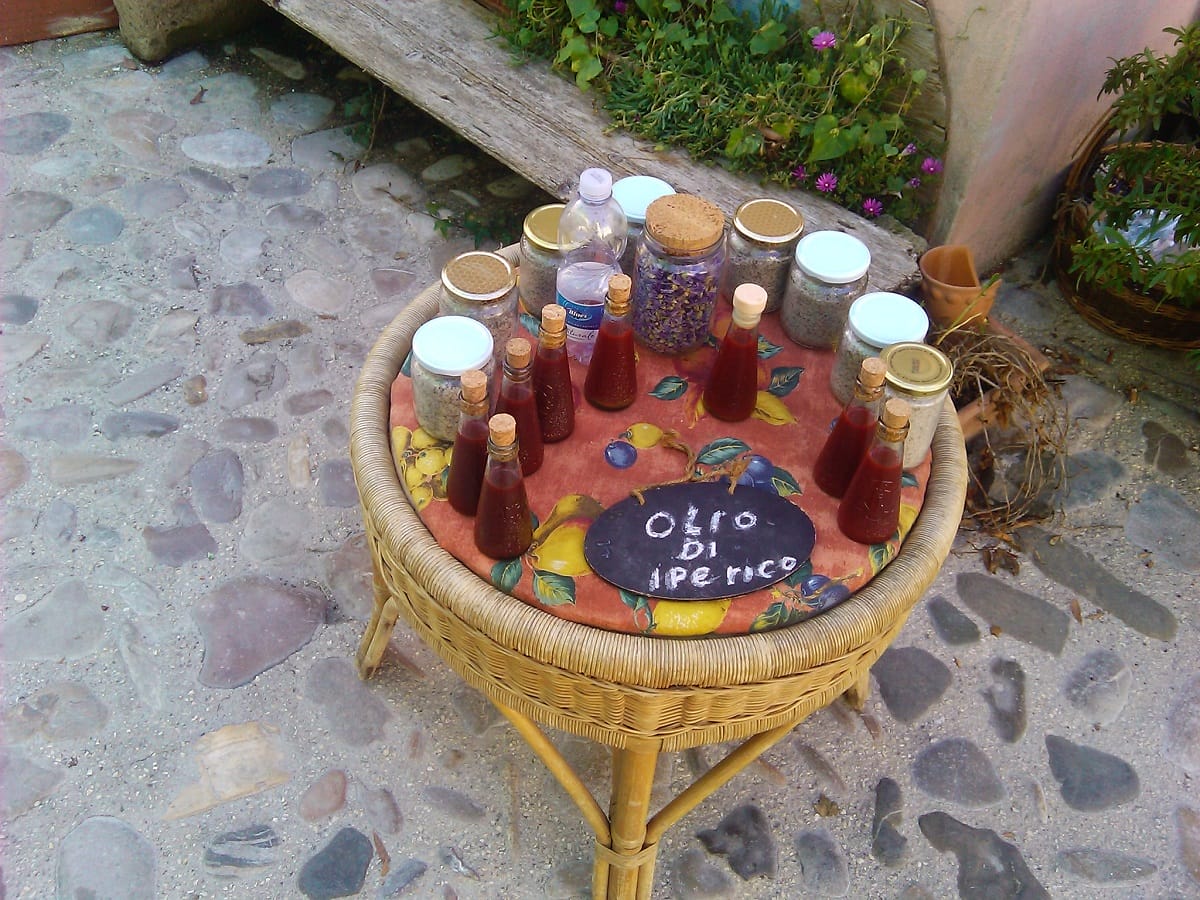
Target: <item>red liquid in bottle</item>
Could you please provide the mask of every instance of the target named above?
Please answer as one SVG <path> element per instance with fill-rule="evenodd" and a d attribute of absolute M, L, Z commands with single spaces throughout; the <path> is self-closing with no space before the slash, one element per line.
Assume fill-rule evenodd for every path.
<path fill-rule="evenodd" d="M 814 481 L 823 492 L 835 498 L 843 497 L 858 466 L 871 442 L 876 426 L 876 415 L 872 409 L 862 406 L 848 406 L 839 417 L 816 461 L 813 474 Z"/>
<path fill-rule="evenodd" d="M 495 559 L 511 559 L 524 553 L 532 543 L 532 523 L 523 481 L 519 473 L 511 469 L 491 470 L 485 478 L 479 501 L 474 531 L 475 544 L 481 552 Z"/>
<path fill-rule="evenodd" d="M 890 447 L 877 445 L 871 447 L 860 463 L 839 506 L 837 520 L 839 528 L 849 539 L 866 544 L 882 543 L 890 539 L 898 528 L 902 469 L 900 452 Z"/>
<path fill-rule="evenodd" d="M 532 379 L 534 384 L 535 400 L 543 442 L 550 443 L 565 440 L 574 430 L 574 407 L 568 357 L 564 346 L 551 348 L 540 345 L 534 357 Z"/>
<path fill-rule="evenodd" d="M 636 398 L 637 388 L 634 336 L 632 327 L 627 317 L 620 319 L 606 317 L 599 330 L 584 385 L 584 396 L 592 405 L 604 410 L 621 410 L 632 404 Z"/>
<path fill-rule="evenodd" d="M 536 472 L 543 462 L 544 452 L 536 403 L 531 383 L 514 385 L 506 384 L 502 389 L 496 412 L 510 414 L 516 419 L 520 461 L 522 473 L 527 476 Z"/>
<path fill-rule="evenodd" d="M 487 459 L 488 426 L 486 420 L 473 419 L 463 423 L 456 435 L 447 485 L 447 498 L 452 508 L 465 515 L 476 515 Z"/>
<path fill-rule="evenodd" d="M 715 364 L 703 394 L 704 408 L 709 414 L 726 421 L 741 421 L 753 414 L 757 401 L 758 379 L 758 337 L 756 329 L 747 329 L 731 324 L 729 331 L 721 343 Z"/>

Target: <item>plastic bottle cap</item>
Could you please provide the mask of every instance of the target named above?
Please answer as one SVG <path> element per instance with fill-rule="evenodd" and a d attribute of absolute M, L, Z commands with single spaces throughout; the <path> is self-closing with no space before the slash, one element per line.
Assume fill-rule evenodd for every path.
<path fill-rule="evenodd" d="M 848 313 L 848 322 L 852 331 L 862 340 L 871 346 L 882 348 L 899 342 L 922 342 L 928 332 L 929 322 L 928 316 L 918 303 L 903 295 L 887 292 L 872 292 L 863 295 L 853 302 Z"/>
<path fill-rule="evenodd" d="M 523 232 L 525 236 L 533 245 L 550 252 L 556 252 L 559 248 L 558 237 L 558 223 L 565 205 L 561 202 L 540 206 L 528 213 L 523 224 Z"/>
<path fill-rule="evenodd" d="M 454 257 L 442 268 L 441 281 L 444 289 L 463 299 L 480 302 L 489 302 L 501 298 L 512 289 L 517 281 L 512 265 L 503 257 L 490 251 L 469 251 Z"/>
<path fill-rule="evenodd" d="M 565 321 L 566 309 L 555 304 L 549 304 L 543 308 L 541 315 L 541 328 L 548 333 L 555 334 L 563 331 L 565 327 Z"/>
<path fill-rule="evenodd" d="M 768 299 L 766 290 L 758 284 L 750 283 L 744 283 L 736 286 L 732 299 L 733 309 L 733 323 L 742 327 L 751 327 L 758 322 L 765 308 Z"/>
<path fill-rule="evenodd" d="M 673 194 L 655 199 L 646 210 L 646 232 L 669 252 L 693 252 L 713 246 L 724 234 L 724 216 L 716 205 L 696 195 L 682 194 Z"/>
<path fill-rule="evenodd" d="M 887 367 L 887 381 L 895 387 L 907 393 L 922 395 L 936 393 L 948 387 L 953 377 L 953 365 L 949 358 L 937 348 L 918 342 L 901 342 L 887 347 L 881 356 Z"/>
<path fill-rule="evenodd" d="M 602 168 L 588 168 L 581 173 L 579 187 L 579 194 L 583 199 L 594 202 L 605 200 L 612 194 L 613 180 L 610 172 Z"/>
<path fill-rule="evenodd" d="M 422 324 L 412 336 L 412 354 L 425 370 L 436 374 L 457 376 L 470 369 L 482 368 L 492 359 L 494 344 L 490 331 L 481 323 L 466 316 L 441 316 Z"/>
<path fill-rule="evenodd" d="M 885 403 L 881 419 L 886 428 L 897 429 L 905 426 L 908 422 L 911 410 L 910 405 L 901 398 L 890 398 Z"/>
<path fill-rule="evenodd" d="M 510 446 L 516 440 L 516 420 L 512 415 L 504 413 L 492 416 L 489 420 L 489 435 L 493 443 L 500 447 Z"/>
<path fill-rule="evenodd" d="M 664 180 L 653 176 L 638 175 L 622 177 L 612 184 L 612 194 L 624 211 L 629 222 L 639 225 L 644 225 L 647 207 L 652 202 L 660 197 L 675 194 L 675 189 Z"/>
<path fill-rule="evenodd" d="M 795 264 L 811 277 L 830 284 L 846 284 L 856 281 L 866 274 L 870 265 L 870 251 L 864 243 L 851 235 L 838 231 L 818 231 L 807 235 L 798 242 L 795 252 Z"/>
<path fill-rule="evenodd" d="M 874 388 L 884 383 L 888 371 L 886 365 L 880 357 L 868 357 L 862 362 L 858 379 L 865 387 Z"/>
<path fill-rule="evenodd" d="M 630 277 L 622 273 L 611 275 L 608 282 L 608 297 L 616 301 L 628 300 L 631 294 L 632 286 L 632 282 Z"/>
<path fill-rule="evenodd" d="M 520 368 L 529 364 L 532 349 L 530 343 L 526 338 L 510 338 L 506 344 L 506 358 L 510 365 Z"/>
<path fill-rule="evenodd" d="M 464 371 L 460 378 L 461 391 L 463 399 L 470 403 L 477 403 L 486 398 L 488 385 L 488 377 L 483 371 L 476 369 Z"/>
<path fill-rule="evenodd" d="M 749 239 L 760 243 L 773 244 L 785 244 L 794 239 L 801 233 L 804 223 L 803 216 L 790 205 L 782 201 L 769 198 L 761 198 L 744 201 L 734 213 L 733 224 L 736 230 Z"/>

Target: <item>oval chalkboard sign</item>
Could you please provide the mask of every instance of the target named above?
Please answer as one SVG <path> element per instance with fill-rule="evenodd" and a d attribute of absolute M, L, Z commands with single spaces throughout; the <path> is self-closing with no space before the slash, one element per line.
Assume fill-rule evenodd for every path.
<path fill-rule="evenodd" d="M 728 598 L 752 592 L 784 579 L 809 557 L 815 542 L 815 529 L 809 516 L 791 502 L 767 491 L 743 485 L 730 494 L 727 486 L 715 483 L 686 483 L 656 487 L 643 491 L 644 505 L 633 496 L 604 511 L 593 523 L 585 536 L 584 549 L 588 565 L 605 580 L 634 593 L 675 600 Z"/>

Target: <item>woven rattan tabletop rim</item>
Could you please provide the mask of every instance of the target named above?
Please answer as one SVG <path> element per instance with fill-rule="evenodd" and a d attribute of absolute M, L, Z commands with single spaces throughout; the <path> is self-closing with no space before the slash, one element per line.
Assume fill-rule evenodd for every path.
<path fill-rule="evenodd" d="M 413 331 L 437 312 L 438 286 L 423 290 L 384 330 L 366 359 L 356 386 L 351 411 L 351 460 L 363 507 L 380 538 L 415 580 L 465 622 L 507 647 L 545 663 L 614 683 L 656 689 L 677 685 L 718 686 L 759 682 L 790 675 L 853 652 L 910 611 L 938 572 L 952 544 L 960 520 L 967 480 L 965 451 L 959 422 L 949 401 L 944 405 L 934 440 L 934 460 L 922 510 L 895 559 L 847 602 L 804 623 L 755 634 L 688 639 L 651 637 L 608 631 L 561 619 L 491 587 L 438 545 L 408 500 L 398 480 L 390 447 L 388 422 L 391 385 L 407 355 Z M 517 249 L 508 246 L 501 253 L 514 262 Z"/>

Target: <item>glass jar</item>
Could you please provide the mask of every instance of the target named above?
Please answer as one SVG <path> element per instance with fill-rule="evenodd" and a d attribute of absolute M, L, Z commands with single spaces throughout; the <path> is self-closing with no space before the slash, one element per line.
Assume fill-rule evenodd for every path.
<path fill-rule="evenodd" d="M 525 311 L 536 318 L 540 318 L 542 309 L 555 302 L 557 272 L 560 259 L 557 233 L 559 219 L 566 204 L 554 203 L 537 207 L 525 217 L 519 248 L 518 291 L 520 302 Z"/>
<path fill-rule="evenodd" d="M 636 250 L 644 229 L 646 213 L 649 204 L 660 197 L 675 194 L 675 189 L 667 182 L 654 176 L 637 175 L 624 177 L 614 182 L 612 189 L 613 196 L 622 208 L 627 218 L 627 243 L 624 251 L 620 258 L 621 272 L 634 277 Z"/>
<path fill-rule="evenodd" d="M 413 384 L 414 409 L 419 426 L 438 440 L 452 442 L 456 436 L 460 412 L 460 376 L 470 369 L 481 369 L 491 380 L 494 370 L 492 334 L 477 320 L 463 316 L 441 316 L 428 321 L 419 327 L 413 336 L 410 372 Z"/>
<path fill-rule="evenodd" d="M 720 278 L 725 256 L 724 216 L 716 205 L 695 195 L 673 194 L 654 200 L 647 209 L 646 227 L 636 255 L 633 321 L 635 336 L 650 349 L 667 354 L 679 354 L 702 345 L 708 337 L 710 320 L 719 292 Z"/>
<path fill-rule="evenodd" d="M 882 359 L 886 366 L 885 397 L 898 397 L 908 402 L 910 409 L 909 430 L 905 445 L 903 463 L 905 469 L 913 468 L 923 460 L 931 445 L 953 374 L 953 364 L 945 354 L 936 348 L 920 342 L 904 342 L 890 345 L 883 352 Z"/>
<path fill-rule="evenodd" d="M 778 310 L 782 304 L 795 251 L 804 223 L 802 215 L 787 203 L 769 198 L 761 198 L 743 202 L 735 212 L 727 241 L 727 254 L 722 282 L 722 296 L 730 303 L 737 285 L 751 283 L 761 286 L 767 293 L 766 314 Z"/>
<path fill-rule="evenodd" d="M 837 231 L 818 231 L 805 236 L 798 242 L 781 310 L 781 323 L 789 338 L 799 345 L 815 349 L 832 349 L 844 327 L 850 305 L 865 292 L 867 286 L 870 252 L 866 245 L 851 235 Z"/>
<path fill-rule="evenodd" d="M 894 343 L 924 341 L 929 325 L 928 316 L 918 303 L 903 295 L 887 292 L 870 292 L 855 300 L 850 308 L 842 336 L 837 348 L 830 378 L 831 391 L 843 406 L 852 397 L 862 361 L 871 356 L 882 356 L 882 349 Z"/>
<path fill-rule="evenodd" d="M 517 294 L 515 269 L 505 258 L 494 252 L 482 251 L 470 251 L 458 255 L 444 266 L 441 275 L 442 288 L 439 300 L 439 315 L 465 316 L 477 320 L 485 326 L 492 336 L 494 361 L 498 367 L 508 339 L 512 336 L 517 320 Z"/>

